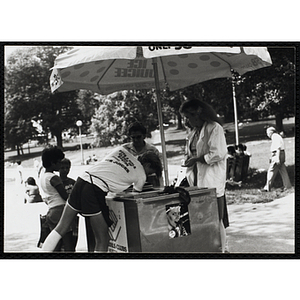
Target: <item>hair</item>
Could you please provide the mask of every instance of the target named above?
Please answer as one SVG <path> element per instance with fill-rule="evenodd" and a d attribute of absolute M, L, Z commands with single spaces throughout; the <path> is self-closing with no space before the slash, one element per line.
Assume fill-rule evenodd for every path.
<path fill-rule="evenodd" d="M 28 183 L 26 184 L 32 185 L 36 185 L 35 179 L 32 177 L 28 177 L 26 181 Z"/>
<path fill-rule="evenodd" d="M 228 146 L 227 149 L 229 154 L 233 155 L 236 154 L 235 148 L 236 150 L 235 146 Z"/>
<path fill-rule="evenodd" d="M 21 161 L 19 159 L 17 162 L 18 165 L 21 165 Z"/>
<path fill-rule="evenodd" d="M 62 160 L 65 156 L 62 150 L 59 148 L 55 146 L 53 146 L 45 148 L 42 152 L 42 159 L 43 167 L 46 168 L 50 167 L 52 163 L 56 163 L 57 161 Z"/>
<path fill-rule="evenodd" d="M 242 151 L 246 151 L 247 147 L 247 146 L 240 143 L 241 144 L 236 145 L 235 148 L 236 149 L 238 149 Z"/>
<path fill-rule="evenodd" d="M 189 110 L 191 109 L 196 112 L 198 108 L 202 108 L 202 112 L 200 114 L 201 119 L 208 122 L 208 123 L 215 122 L 220 123 L 218 124 L 222 125 L 221 119 L 220 119 L 215 111 L 212 106 L 205 102 L 194 98 L 186 101 L 182 103 L 179 109 L 179 113 L 183 114 Z"/>
<path fill-rule="evenodd" d="M 71 167 L 71 161 L 67 158 L 66 157 L 62 159 L 61 162 L 62 165 L 66 165 L 70 167 Z"/>
<path fill-rule="evenodd" d="M 276 129 L 272 126 L 271 126 L 267 128 L 266 131 L 267 132 L 277 133 Z"/>
<path fill-rule="evenodd" d="M 145 135 L 146 135 L 147 131 L 145 127 L 139 122 L 136 121 L 136 122 L 131 123 L 128 128 L 128 131 L 129 135 L 133 132 L 138 131 Z"/>
<path fill-rule="evenodd" d="M 152 151 L 148 151 L 139 156 L 138 159 L 143 166 L 146 163 L 150 163 L 151 168 L 155 170 L 155 173 L 157 177 L 161 177 L 162 175 L 162 165 L 159 156 Z"/>
<path fill-rule="evenodd" d="M 170 212 L 175 210 L 180 213 L 181 208 L 180 205 L 176 205 L 178 206 L 173 206 L 169 207 L 166 211 L 167 214 Z"/>

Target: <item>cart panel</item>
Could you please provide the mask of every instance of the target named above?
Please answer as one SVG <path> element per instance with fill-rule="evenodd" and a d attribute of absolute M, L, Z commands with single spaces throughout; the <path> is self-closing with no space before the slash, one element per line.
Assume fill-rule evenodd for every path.
<path fill-rule="evenodd" d="M 138 211 L 140 227 L 141 251 L 144 252 L 195 252 L 220 252 L 219 248 L 221 246 L 219 226 L 219 221 L 217 204 L 215 190 L 207 190 L 200 193 L 195 192 L 191 193 L 191 201 L 186 210 L 184 204 L 180 204 L 180 199 L 178 194 L 174 194 L 173 198 L 162 201 L 152 202 L 138 203 Z M 186 227 L 183 234 L 177 234 L 176 230 L 172 229 L 168 221 L 167 211 L 169 207 L 173 208 L 180 207 L 180 215 L 188 214 L 184 216 Z"/>

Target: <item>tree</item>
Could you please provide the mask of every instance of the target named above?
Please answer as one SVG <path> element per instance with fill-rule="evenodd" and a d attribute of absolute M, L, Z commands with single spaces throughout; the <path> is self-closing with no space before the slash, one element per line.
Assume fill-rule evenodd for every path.
<path fill-rule="evenodd" d="M 105 96 L 100 96 L 100 101 L 101 103 L 98 109 L 92 119 L 92 123 L 90 129 L 93 133 L 94 131 L 97 135 L 96 146 L 107 146 L 119 143 L 122 135 L 122 128 L 124 120 L 123 117 L 123 113 L 120 114 L 119 112 L 122 108 L 124 104 L 122 93 L 118 92 L 111 95 Z"/>
<path fill-rule="evenodd" d="M 196 84 L 185 88 L 180 91 L 184 99 L 193 99 L 191 98 L 199 99 L 208 103 L 213 106 L 216 111 L 219 115 L 224 116 L 225 122 L 233 121 L 234 117 L 233 112 L 232 95 L 232 91 L 231 78 L 221 78 L 217 79 L 214 79 Z"/>
<path fill-rule="evenodd" d="M 156 98 L 153 90 L 128 90 L 114 93 L 106 96 L 101 96 L 99 97 L 101 104 L 92 119 L 92 124 L 90 130 L 97 133 L 98 139 L 96 145 L 101 146 L 105 146 L 123 143 L 128 141 L 127 133 L 127 129 L 130 123 L 137 121 L 141 122 L 147 129 L 147 136 L 151 138 L 151 132 L 157 128 L 158 124 L 158 119 L 156 111 Z"/>
<path fill-rule="evenodd" d="M 260 69 L 253 72 L 246 73 L 243 77 L 242 83 L 240 87 L 243 91 L 243 96 L 253 111 L 262 118 L 270 115 L 275 115 L 277 131 L 283 131 L 283 118 L 294 115 L 295 101 L 295 48 L 291 47 L 282 47 L 274 48 L 270 47 L 268 49 L 272 59 L 272 66 Z"/>
<path fill-rule="evenodd" d="M 182 103 L 185 99 L 183 95 L 183 91 L 181 90 L 173 91 L 171 92 L 168 88 L 164 91 L 162 91 L 162 98 L 163 103 L 167 104 L 170 108 L 170 110 L 175 117 L 176 115 L 177 123 L 177 129 L 180 130 L 184 128 L 182 122 L 182 117 L 180 113 L 179 114 L 179 109 Z"/>
<path fill-rule="evenodd" d="M 10 126 L 10 130 L 17 124 L 19 119 L 24 119 L 26 124 L 31 124 L 31 120 L 39 121 L 42 126 L 45 133 L 50 132 L 56 137 L 58 146 L 62 147 L 62 131 L 74 127 L 77 119 L 82 117 L 82 113 L 78 106 L 77 97 L 78 92 L 75 91 L 63 93 L 51 93 L 49 84 L 50 70 L 53 67 L 55 58 L 60 54 L 72 48 L 66 47 L 42 46 L 44 47 L 34 47 L 18 50 L 11 55 L 8 59 L 5 68 L 6 113 L 5 126 Z M 5 137 L 7 142 L 19 144 L 24 142 L 24 139 L 30 138 L 26 135 L 20 134 L 13 138 L 7 130 Z M 22 131 L 22 127 L 17 130 Z"/>
<path fill-rule="evenodd" d="M 82 128 L 82 132 L 87 134 L 92 123 L 92 118 L 99 107 L 101 103 L 102 96 L 96 93 L 86 90 L 81 90 L 78 92 L 77 103 L 78 107 L 81 113 L 81 119 L 83 123 Z M 77 134 L 77 129 L 75 131 Z"/>
<path fill-rule="evenodd" d="M 18 155 L 23 154 L 22 144 L 29 139 L 32 135 L 33 128 L 28 120 L 27 116 L 29 111 L 28 102 L 21 100 L 17 95 L 9 101 L 5 96 L 4 109 L 5 126 L 4 129 L 4 140 L 6 147 L 17 148 Z"/>

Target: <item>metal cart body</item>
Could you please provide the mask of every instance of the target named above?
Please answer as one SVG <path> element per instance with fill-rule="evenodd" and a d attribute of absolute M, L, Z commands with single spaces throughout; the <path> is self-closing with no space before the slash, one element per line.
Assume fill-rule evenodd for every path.
<path fill-rule="evenodd" d="M 188 189 L 192 201 L 187 205 L 182 202 L 178 193 L 170 194 L 162 194 L 157 192 L 137 193 L 125 193 L 112 198 L 107 197 L 107 203 L 110 210 L 110 216 L 114 223 L 109 229 L 111 239 L 109 245 L 109 252 L 138 252 L 172 253 L 177 252 L 183 253 L 208 252 L 220 252 L 221 243 L 220 238 L 219 220 L 216 193 L 215 189 L 200 189 L 192 187 Z M 171 209 L 181 210 L 181 217 L 185 227 L 183 234 L 178 234 L 168 225 L 167 212 Z"/>

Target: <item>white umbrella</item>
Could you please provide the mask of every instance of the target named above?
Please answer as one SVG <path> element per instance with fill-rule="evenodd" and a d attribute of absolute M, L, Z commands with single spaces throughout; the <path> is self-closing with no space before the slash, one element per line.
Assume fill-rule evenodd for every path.
<path fill-rule="evenodd" d="M 87 89 L 102 94 L 109 94 L 116 91 L 131 89 L 143 89 L 156 88 L 157 106 L 162 148 L 165 179 L 165 185 L 169 184 L 166 152 L 160 96 L 160 90 L 168 85 L 171 91 L 186 87 L 201 82 L 216 78 L 232 77 L 232 69 L 241 75 L 247 72 L 268 66 L 272 64 L 267 48 L 263 47 L 203 47 L 181 46 L 176 47 L 160 46 L 83 46 L 60 55 L 56 58 L 50 79 L 51 90 L 61 92 L 79 89 Z M 236 123 L 236 133 L 237 131 L 237 119 L 235 94 L 233 93 Z"/>

